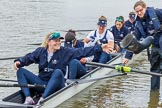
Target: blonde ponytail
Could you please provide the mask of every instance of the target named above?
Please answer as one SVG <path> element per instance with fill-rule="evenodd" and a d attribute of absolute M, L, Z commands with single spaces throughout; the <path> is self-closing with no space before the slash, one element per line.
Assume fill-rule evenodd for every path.
<path fill-rule="evenodd" d="M 54 33 L 52 32 L 49 33 L 45 36 L 41 45 L 41 47 L 47 48 L 47 44 L 49 36 Z"/>

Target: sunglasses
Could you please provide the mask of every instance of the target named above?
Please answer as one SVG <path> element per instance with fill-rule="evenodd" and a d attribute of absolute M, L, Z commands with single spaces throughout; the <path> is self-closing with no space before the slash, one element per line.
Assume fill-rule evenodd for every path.
<path fill-rule="evenodd" d="M 116 21 L 123 22 L 123 18 L 119 17 L 116 17 Z"/>

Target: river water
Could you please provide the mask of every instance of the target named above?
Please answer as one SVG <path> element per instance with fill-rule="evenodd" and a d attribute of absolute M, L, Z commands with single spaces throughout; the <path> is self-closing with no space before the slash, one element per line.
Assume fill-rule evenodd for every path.
<path fill-rule="evenodd" d="M 52 32 L 57 30 L 64 36 L 66 33 L 60 30 L 64 30 L 73 29 L 78 30 L 90 30 L 96 28 L 97 19 L 102 15 L 106 16 L 108 20 L 108 27 L 112 26 L 116 17 L 122 15 L 127 19 L 129 11 L 133 11 L 133 4 L 138 0 L 94 0 L 55 0 L 0 0 L 0 58 L 17 57 L 23 56 L 25 54 L 34 50 L 39 46 L 33 45 L 28 45 L 31 44 L 40 43 L 48 32 Z M 160 92 L 156 92 L 150 93 L 150 76 L 143 75 L 139 74 L 134 74 L 121 78 L 112 78 L 114 79 L 104 81 L 104 83 L 97 85 L 93 87 L 87 91 L 83 92 L 84 95 L 78 95 L 75 100 L 71 100 L 67 103 L 65 103 L 66 107 L 73 108 L 80 108 L 84 107 L 97 108 L 104 108 L 108 107 L 113 108 L 117 108 L 121 107 L 126 108 L 152 108 L 161 107 L 162 97 L 161 88 Z M 13 59 L 7 60 L 0 60 L 0 79 L 12 79 L 16 80 L 16 74 L 13 68 Z M 133 61 L 131 66 L 135 66 L 141 69 L 149 70 L 149 64 L 145 53 L 140 56 L 142 61 L 136 60 Z M 12 93 L 20 88 L 0 88 L 0 100 L 7 95 Z M 145 0 L 148 6 L 153 6 L 159 8 L 161 7 L 161 0 Z M 77 32 L 78 38 L 82 38 L 86 36 L 89 32 Z M 36 72 L 38 66 L 32 65 L 26 68 L 28 68 Z"/>

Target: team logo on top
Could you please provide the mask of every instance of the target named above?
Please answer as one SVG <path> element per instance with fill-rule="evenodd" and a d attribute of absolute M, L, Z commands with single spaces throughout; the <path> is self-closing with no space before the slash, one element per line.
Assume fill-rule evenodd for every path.
<path fill-rule="evenodd" d="M 106 42 L 106 39 L 102 39 L 103 42 Z"/>
<path fill-rule="evenodd" d="M 57 60 L 52 60 L 53 65 L 54 64 L 57 64 Z"/>
<path fill-rule="evenodd" d="M 90 41 L 93 42 L 94 42 L 95 38 L 94 36 L 90 36 Z"/>
<path fill-rule="evenodd" d="M 132 27 L 128 27 L 129 31 L 131 28 Z"/>
<path fill-rule="evenodd" d="M 120 37 L 123 37 L 125 35 L 121 34 L 120 33 Z"/>
<path fill-rule="evenodd" d="M 146 23 L 144 22 L 142 22 L 142 25 L 146 25 Z"/>
<path fill-rule="evenodd" d="M 68 44 L 72 44 L 70 42 L 66 42 Z"/>
<path fill-rule="evenodd" d="M 151 21 L 148 23 L 152 25 L 154 23 Z"/>

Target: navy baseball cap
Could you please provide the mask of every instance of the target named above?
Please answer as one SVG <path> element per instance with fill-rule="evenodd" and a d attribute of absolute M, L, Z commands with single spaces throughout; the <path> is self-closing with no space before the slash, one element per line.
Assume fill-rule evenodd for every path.
<path fill-rule="evenodd" d="M 136 18 L 136 14 L 134 13 L 129 13 L 129 18 L 131 19 L 135 19 Z"/>
<path fill-rule="evenodd" d="M 97 24 L 101 26 L 106 26 L 107 24 L 107 20 L 103 20 L 99 19 Z"/>
<path fill-rule="evenodd" d="M 98 23 L 97 24 L 101 26 L 106 26 L 107 24 L 107 18 L 105 16 L 101 16 L 98 20 Z"/>

